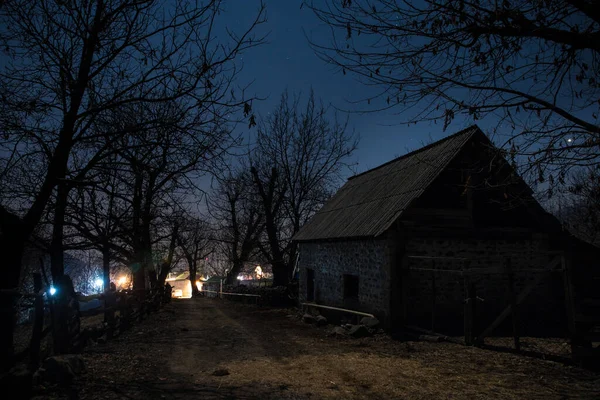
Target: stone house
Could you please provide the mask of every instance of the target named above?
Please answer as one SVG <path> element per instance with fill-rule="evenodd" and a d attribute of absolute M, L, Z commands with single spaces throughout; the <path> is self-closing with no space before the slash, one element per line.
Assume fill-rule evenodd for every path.
<path fill-rule="evenodd" d="M 580 276 L 588 276 L 592 270 L 598 275 L 598 249 L 575 240 L 532 196 L 532 190 L 514 171 L 503 155 L 477 126 L 473 126 L 351 178 L 293 238 L 299 243 L 299 297 L 301 301 L 372 313 L 392 329 L 405 325 L 409 315 L 430 319 L 431 296 L 424 295 L 434 287 L 438 294 L 437 326 L 462 320 L 463 304 L 468 295 L 464 279 L 470 271 L 503 271 L 508 268 L 516 273 L 516 291 L 521 290 L 536 277 L 530 271 L 558 267 L 553 261 L 559 255 L 560 265 L 577 265 Z M 485 297 L 485 314 L 492 319 L 506 306 L 506 274 L 486 275 L 478 274 L 478 296 Z M 564 287 L 561 280 L 548 279 L 534 295 L 549 313 L 565 304 Z M 600 292 L 597 281 L 585 294 Z M 532 303 L 530 312 L 541 312 L 539 306 Z"/>

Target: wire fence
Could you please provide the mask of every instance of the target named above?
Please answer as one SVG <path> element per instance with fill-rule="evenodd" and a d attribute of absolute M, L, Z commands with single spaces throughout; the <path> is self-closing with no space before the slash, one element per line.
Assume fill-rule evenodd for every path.
<path fill-rule="evenodd" d="M 509 258 L 492 263 L 484 268 L 471 268 L 471 260 L 464 258 L 411 256 L 409 260 L 407 301 L 405 320 L 408 328 L 444 336 L 449 340 L 492 349 L 516 352 L 523 354 L 562 361 L 570 361 L 572 353 L 569 325 L 569 303 L 565 295 L 565 269 L 560 256 L 556 256 L 546 265 L 513 270 Z"/>

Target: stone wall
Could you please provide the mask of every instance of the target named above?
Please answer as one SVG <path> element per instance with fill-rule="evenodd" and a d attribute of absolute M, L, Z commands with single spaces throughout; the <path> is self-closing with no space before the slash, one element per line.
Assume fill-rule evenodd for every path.
<path fill-rule="evenodd" d="M 514 272 L 513 281 L 514 292 L 518 293 L 535 281 L 554 256 L 549 254 L 548 241 L 542 236 L 517 239 L 477 239 L 412 236 L 406 242 L 406 254 L 416 256 L 451 257 L 468 259 L 468 263 L 458 259 L 450 260 L 439 259 L 431 260 L 410 258 L 408 262 L 411 268 L 427 269 L 427 271 L 411 271 L 409 287 L 409 322 L 431 329 L 432 309 L 436 310 L 433 328 L 444 333 L 454 334 L 462 332 L 464 317 L 464 301 L 467 297 L 465 288 L 470 282 L 475 285 L 477 298 L 477 326 L 481 330 L 491 323 L 510 302 L 511 296 L 509 274 L 503 271 L 508 258 Z M 562 272 L 543 275 L 541 281 L 523 303 L 518 306 L 522 325 L 530 325 L 531 329 L 563 326 L 565 317 Z M 448 271 L 462 270 L 463 267 L 474 273 L 465 275 Z M 496 272 L 475 272 L 482 268 L 497 268 Z M 498 330 L 510 329 L 510 318 Z M 434 284 L 435 280 L 435 299 L 433 298 Z"/>
<path fill-rule="evenodd" d="M 309 268 L 314 270 L 315 301 L 320 304 L 352 309 L 371 313 L 383 320 L 389 315 L 390 293 L 390 253 L 387 240 L 364 239 L 358 240 L 305 243 L 300 243 L 299 270 L 299 297 L 302 302 L 306 301 L 307 283 L 306 269 Z M 344 273 L 359 276 L 358 302 L 344 299 Z"/>
<path fill-rule="evenodd" d="M 509 276 L 504 269 L 508 258 L 513 272 L 514 292 L 518 294 L 543 274 L 543 279 L 519 307 L 519 316 L 523 334 L 534 333 L 535 328 L 548 334 L 551 329 L 566 327 L 565 318 L 562 272 L 547 274 L 541 272 L 555 256 L 548 254 L 550 250 L 547 238 L 542 235 L 525 237 L 499 238 L 446 237 L 429 233 L 418 232 L 405 235 L 402 246 L 405 255 L 456 258 L 431 260 L 409 258 L 410 268 L 421 268 L 427 271 L 411 271 L 407 281 L 408 324 L 430 329 L 434 323 L 433 330 L 452 335 L 462 335 L 464 324 L 464 308 L 467 284 L 474 283 L 478 298 L 476 312 L 476 333 L 480 332 L 494 320 L 510 302 L 511 296 Z M 395 262 L 392 253 L 395 248 L 391 239 L 365 239 L 359 240 L 301 243 L 299 263 L 299 297 L 302 302 L 306 302 L 307 282 L 306 268 L 314 269 L 315 302 L 321 304 L 373 313 L 389 327 L 391 315 L 391 297 L 400 313 L 402 294 L 390 292 L 402 287 L 392 281 L 390 265 L 406 267 L 399 262 Z M 354 302 L 344 298 L 344 273 L 359 276 L 359 292 L 358 301 Z M 510 333 L 512 319 L 508 318 L 496 333 Z M 483 268 L 497 268 L 494 272 L 477 272 Z M 474 273 L 462 275 L 463 266 Z M 468 259 L 467 264 L 457 258 Z"/>

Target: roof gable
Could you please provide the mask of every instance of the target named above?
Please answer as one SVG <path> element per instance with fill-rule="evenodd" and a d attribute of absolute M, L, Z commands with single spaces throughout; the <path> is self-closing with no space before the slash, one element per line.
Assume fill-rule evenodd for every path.
<path fill-rule="evenodd" d="M 452 160 L 466 143 L 476 134 L 485 136 L 477 126 L 472 126 L 455 134 L 358 175 L 351 177 L 293 238 L 298 241 L 358 237 L 376 237 L 383 233 L 393 224 L 415 199 L 419 197 Z"/>

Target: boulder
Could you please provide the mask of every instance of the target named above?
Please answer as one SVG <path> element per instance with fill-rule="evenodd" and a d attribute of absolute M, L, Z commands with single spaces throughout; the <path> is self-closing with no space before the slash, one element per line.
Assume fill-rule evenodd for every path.
<path fill-rule="evenodd" d="M 378 319 L 377 318 L 369 317 L 364 317 L 360 320 L 360 324 L 372 329 L 376 328 L 380 323 Z"/>
<path fill-rule="evenodd" d="M 311 323 L 311 324 L 316 322 L 316 318 L 312 315 L 307 313 L 308 314 L 304 314 L 302 318 L 303 322 L 307 323 Z"/>
<path fill-rule="evenodd" d="M 443 338 L 439 336 L 435 335 L 426 335 L 422 334 L 424 335 L 419 335 L 419 340 L 423 341 L 434 342 L 436 343 L 439 342 L 443 341 Z"/>
<path fill-rule="evenodd" d="M 328 336 L 337 337 L 347 337 L 348 335 L 347 331 L 342 327 L 341 326 L 337 326 L 332 329 L 332 330 L 328 332 Z"/>
<path fill-rule="evenodd" d="M 43 384 L 45 373 L 46 372 L 44 368 L 40 368 L 33 374 L 32 381 L 32 385 L 37 386 L 39 386 Z"/>
<path fill-rule="evenodd" d="M 77 355 L 58 355 L 46 359 L 43 364 L 43 376 L 44 380 L 61 385 L 65 385 L 71 383 L 75 377 L 81 374 L 85 369 L 83 359 Z"/>
<path fill-rule="evenodd" d="M 105 324 L 99 324 L 97 325 L 83 328 L 81 331 L 82 336 L 89 339 L 96 340 L 101 336 L 103 335 L 106 329 L 104 325 Z"/>
<path fill-rule="evenodd" d="M 371 335 L 371 333 L 367 327 L 363 325 L 353 325 L 347 332 L 349 336 L 356 338 L 361 338 L 366 337 Z"/>
<path fill-rule="evenodd" d="M 324 326 L 328 324 L 327 318 L 321 315 L 320 315 L 315 318 L 316 324 L 318 326 Z"/>

